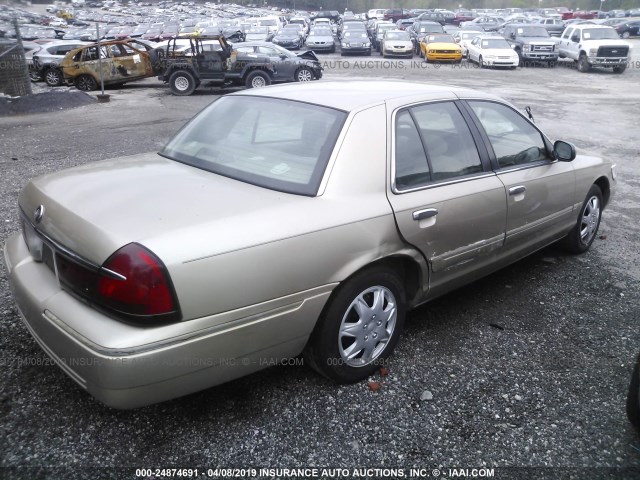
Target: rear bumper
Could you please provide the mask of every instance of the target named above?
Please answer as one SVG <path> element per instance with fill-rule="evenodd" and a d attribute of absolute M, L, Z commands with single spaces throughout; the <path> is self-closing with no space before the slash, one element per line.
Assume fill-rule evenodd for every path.
<path fill-rule="evenodd" d="M 275 308 L 267 301 L 261 313 L 248 315 L 245 309 L 212 316 L 207 319 L 198 319 L 160 327 L 145 328 L 124 324 L 106 317 L 60 289 L 55 275 L 44 265 L 33 260 L 20 232 L 7 239 L 4 250 L 9 282 L 22 319 L 32 336 L 65 373 L 101 402 L 116 408 L 133 408 L 163 401 L 208 388 L 268 367 L 297 355 L 302 351 L 333 286 L 328 286 L 277 300 L 280 306 Z M 81 324 L 93 326 L 82 335 L 73 327 Z"/>

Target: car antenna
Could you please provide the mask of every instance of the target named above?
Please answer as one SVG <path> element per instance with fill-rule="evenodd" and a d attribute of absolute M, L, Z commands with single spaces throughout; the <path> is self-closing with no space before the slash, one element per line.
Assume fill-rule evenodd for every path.
<path fill-rule="evenodd" d="M 528 117 L 534 124 L 535 122 L 535 120 L 532 114 L 531 107 L 526 105 L 525 110 L 528 115 Z"/>

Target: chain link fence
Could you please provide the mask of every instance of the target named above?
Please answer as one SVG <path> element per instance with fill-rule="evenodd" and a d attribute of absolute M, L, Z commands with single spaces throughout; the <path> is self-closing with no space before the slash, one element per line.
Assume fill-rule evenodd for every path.
<path fill-rule="evenodd" d="M 13 24 L 16 34 L 16 42 L 11 41 L 0 38 L 0 93 L 14 97 L 32 94 L 31 85 L 28 73 L 28 66 L 26 60 L 18 23 L 15 19 Z"/>

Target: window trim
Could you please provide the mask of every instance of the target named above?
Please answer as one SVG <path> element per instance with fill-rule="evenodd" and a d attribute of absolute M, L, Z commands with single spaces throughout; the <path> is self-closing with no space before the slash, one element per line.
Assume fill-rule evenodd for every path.
<path fill-rule="evenodd" d="M 489 156 L 492 170 L 498 173 L 503 173 L 534 168 L 538 166 L 551 164 L 558 161 L 555 156 L 551 142 L 543 132 L 529 119 L 511 105 L 493 99 L 471 98 L 466 99 L 462 99 L 460 103 L 467 112 L 474 123 L 479 132 Z M 511 110 L 523 119 L 539 133 L 542 139 L 548 154 L 551 158 L 548 160 L 542 160 L 530 163 L 520 165 L 500 167 L 494 150 L 489 137 L 479 119 L 468 102 L 481 102 L 498 104 Z"/>
<path fill-rule="evenodd" d="M 445 100 L 421 101 L 399 107 L 392 112 L 391 121 L 392 138 L 391 145 L 391 166 L 390 170 L 391 176 L 391 192 L 397 195 L 470 181 L 476 179 L 489 177 L 495 175 L 486 146 L 474 120 L 469 115 L 464 104 L 459 99 L 447 99 Z M 398 115 L 404 111 L 408 111 L 415 125 L 419 135 L 428 165 L 430 176 L 433 171 L 427 148 L 426 150 L 424 138 L 411 109 L 423 106 L 436 104 L 438 103 L 452 103 L 458 110 L 468 128 L 477 150 L 481 163 L 482 171 L 453 178 L 438 180 L 432 180 L 422 185 L 404 189 L 399 188 L 396 184 L 396 160 L 395 156 L 396 148 L 396 120 Z"/>

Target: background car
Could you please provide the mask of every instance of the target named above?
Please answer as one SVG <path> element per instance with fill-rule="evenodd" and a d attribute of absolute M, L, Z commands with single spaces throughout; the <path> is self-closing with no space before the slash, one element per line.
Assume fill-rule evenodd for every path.
<path fill-rule="evenodd" d="M 444 34 L 432 34 L 424 37 L 420 44 L 420 56 L 427 62 L 449 62 L 460 63 L 462 60 L 462 49 L 455 41 L 452 35 Z"/>
<path fill-rule="evenodd" d="M 441 24 L 435 22 L 429 21 L 420 21 L 414 23 L 408 30 L 411 36 L 412 40 L 414 44 L 415 53 L 418 54 L 420 53 L 420 49 L 419 45 L 426 35 L 432 34 L 445 33 L 445 32 Z"/>
<path fill-rule="evenodd" d="M 277 33 L 272 40 L 273 43 L 287 49 L 298 49 L 302 47 L 304 43 L 301 27 L 300 25 L 287 25 L 277 32 Z"/>
<path fill-rule="evenodd" d="M 312 51 L 308 51 L 298 54 L 296 54 L 278 45 L 265 42 L 242 42 L 234 45 L 234 49 L 239 53 L 238 61 L 242 61 L 242 54 L 251 54 L 260 57 L 268 58 L 271 63 L 276 67 L 272 79 L 274 83 L 282 82 L 319 80 L 322 77 L 323 69 L 318 59 Z"/>
<path fill-rule="evenodd" d="M 341 55 L 350 54 L 362 54 L 370 56 L 372 50 L 371 41 L 366 31 L 367 30 L 353 29 L 344 32 L 341 41 Z"/>
<path fill-rule="evenodd" d="M 519 64 L 519 56 L 504 38 L 499 36 L 477 36 L 469 43 L 467 55 L 470 62 L 476 62 L 481 68 L 488 67 L 508 67 L 515 70 Z"/>
<path fill-rule="evenodd" d="M 627 39 L 632 36 L 640 36 L 640 20 L 634 20 L 630 21 L 616 25 L 614 28 L 620 37 L 620 38 Z"/>
<path fill-rule="evenodd" d="M 380 53 L 383 57 L 392 56 L 402 56 L 412 58 L 414 49 L 412 40 L 408 32 L 400 30 L 389 30 L 385 32 L 381 44 Z"/>
<path fill-rule="evenodd" d="M 47 44 L 44 44 L 38 49 L 32 53 L 30 67 L 30 73 L 44 80 L 50 86 L 60 86 L 63 82 L 63 75 L 59 65 L 64 58 L 70 51 L 87 44 L 86 42 L 58 40 Z"/>
<path fill-rule="evenodd" d="M 327 27 L 319 27 L 321 26 L 312 28 L 305 42 L 307 49 L 319 52 L 328 52 L 332 53 L 336 51 L 335 41 L 331 29 Z"/>
<path fill-rule="evenodd" d="M 468 44 L 477 36 L 485 34 L 483 31 L 460 30 L 453 33 L 454 41 L 459 44 L 462 49 L 462 53 L 465 58 L 468 54 Z"/>

